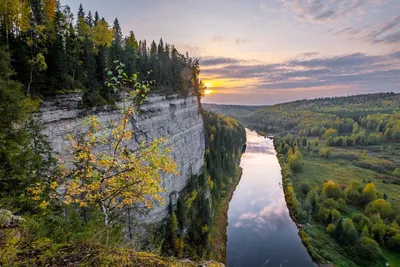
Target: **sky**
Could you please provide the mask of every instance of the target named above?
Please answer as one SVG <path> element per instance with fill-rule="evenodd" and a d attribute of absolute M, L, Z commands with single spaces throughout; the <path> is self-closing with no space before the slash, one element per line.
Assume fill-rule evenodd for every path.
<path fill-rule="evenodd" d="M 400 0 L 113 0 L 62 0 L 63 4 L 69 5 L 75 13 L 81 2 L 86 13 L 90 10 L 99 12 L 100 16 L 111 22 L 118 16 L 124 35 L 132 29 L 138 39 L 151 41 L 163 38 L 164 42 L 174 44 L 181 53 L 188 52 L 191 57 L 200 58 L 201 78 L 208 88 L 207 93 L 202 101 L 206 103 L 257 105 L 280 103 L 299 99 L 381 92 L 400 92 Z"/>

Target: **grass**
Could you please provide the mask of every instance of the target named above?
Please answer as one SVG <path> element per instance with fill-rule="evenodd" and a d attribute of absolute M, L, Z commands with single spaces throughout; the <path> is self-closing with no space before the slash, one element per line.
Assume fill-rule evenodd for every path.
<path fill-rule="evenodd" d="M 382 249 L 382 251 L 383 255 L 389 264 L 390 267 L 396 267 L 400 266 L 400 252 L 396 252 L 385 250 L 387 249 Z"/>
<path fill-rule="evenodd" d="M 354 165 L 358 160 L 350 160 L 346 154 L 358 155 L 364 149 L 343 148 L 335 148 L 332 154 L 332 158 L 328 159 L 316 156 L 310 156 L 307 152 L 303 153 L 303 169 L 301 173 L 296 173 L 293 179 L 293 183 L 296 194 L 300 201 L 304 201 L 305 195 L 301 192 L 299 187 L 301 182 L 306 181 L 313 188 L 317 186 L 321 188 L 326 181 L 332 180 L 340 184 L 346 184 L 353 180 L 357 181 L 364 185 L 370 182 L 374 183 L 377 189 L 381 194 L 385 193 L 390 201 L 395 205 L 400 205 L 400 185 L 383 183 L 382 174 L 366 168 L 362 168 Z M 311 238 L 312 246 L 318 249 L 322 257 L 337 266 L 349 267 L 358 266 L 346 254 L 343 247 L 336 243 L 336 241 L 326 233 L 325 226 L 312 221 L 312 226 L 307 226 L 303 229 Z M 383 250 L 383 255 L 390 264 L 390 266 L 400 266 L 400 253 L 386 250 Z M 368 150 L 368 159 L 372 161 L 381 159 L 387 153 L 384 151 L 378 151 L 376 147 L 373 153 Z M 342 214 L 347 217 L 351 217 L 355 213 L 363 211 L 359 206 L 348 205 L 348 211 Z"/>
<path fill-rule="evenodd" d="M 327 234 L 324 227 L 320 225 L 314 225 L 312 226 L 304 227 L 303 229 L 310 237 L 312 246 L 318 249 L 322 257 L 330 263 L 334 263 L 334 267 L 355 267 L 359 265 L 354 264 L 351 259 L 347 258 L 343 247 L 336 243 L 336 242 L 332 237 Z"/>
<path fill-rule="evenodd" d="M 338 183 L 342 183 L 346 184 L 354 179 L 364 185 L 370 182 L 374 183 L 378 191 L 387 195 L 390 201 L 400 204 L 400 185 L 388 184 L 383 183 L 377 172 L 367 169 L 355 166 L 351 162 L 339 159 L 329 159 L 304 156 L 303 172 L 296 174 L 296 179 L 293 180 L 297 192 L 298 190 L 298 186 L 301 181 L 307 181 L 311 187 L 322 186 L 325 181 L 332 180 Z"/>

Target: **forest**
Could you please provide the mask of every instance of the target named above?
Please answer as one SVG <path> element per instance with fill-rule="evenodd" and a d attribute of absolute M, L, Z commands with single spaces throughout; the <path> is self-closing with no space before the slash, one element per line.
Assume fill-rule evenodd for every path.
<path fill-rule="evenodd" d="M 400 265 L 400 153 L 400 94 L 390 93 L 372 94 L 296 101 L 280 104 L 257 110 L 247 115 L 242 120 L 246 125 L 252 127 L 262 133 L 275 135 L 274 141 L 282 171 L 285 198 L 291 215 L 300 227 L 299 234 L 313 259 L 320 263 L 331 263 L 337 266 L 382 266 L 388 263 L 392 266 Z"/>
<path fill-rule="evenodd" d="M 244 126 L 233 119 L 202 111 L 200 101 L 205 88 L 199 77 L 200 72 L 199 61 L 179 53 L 174 46 L 163 41 L 148 43 L 144 40 L 138 41 L 132 31 L 124 37 L 117 18 L 111 25 L 97 12 L 85 11 L 81 5 L 76 16 L 58 0 L 0 1 L 0 141 L 0 266 L 52 266 L 56 265 L 111 266 L 115 265 L 194 266 L 191 262 L 183 263 L 175 258 L 189 257 L 196 260 L 217 258 L 209 241 L 214 233 L 213 221 L 222 200 L 238 176 L 237 167 L 245 140 Z M 164 146 L 166 140 L 160 138 L 133 150 L 124 145 L 133 135 L 127 123 L 139 110 L 141 105 L 150 94 L 181 97 L 197 96 L 204 123 L 207 152 L 204 156 L 206 164 L 203 174 L 193 177 L 178 203 L 178 209 L 170 212 L 170 219 L 159 228 L 152 229 L 149 243 L 128 245 L 125 239 L 133 234 L 130 220 L 128 230 L 124 231 L 125 223 L 123 217 L 132 213 L 143 214 L 157 202 L 162 202 L 159 194 L 163 189 L 160 185 L 161 173 L 177 174 L 177 166 L 169 156 L 170 149 Z M 120 117 L 108 125 L 104 125 L 94 116 L 88 116 L 82 128 L 76 133 L 65 136 L 69 141 L 70 166 L 54 154 L 42 131 L 39 108 L 42 100 L 62 94 L 77 92 L 83 95 L 82 109 L 95 109 L 99 107 L 112 110 L 118 108 L 117 102 L 124 102 Z M 136 252 L 140 248 L 151 252 Z M 221 164 L 212 164 L 217 158 Z"/>
<path fill-rule="evenodd" d="M 220 240 L 220 233 L 226 231 L 226 225 L 223 225 L 223 229 L 217 228 L 220 223 L 215 220 L 216 216 L 220 213 L 223 208 L 227 209 L 228 207 L 222 207 L 220 203 L 228 197 L 228 192 L 232 190 L 239 180 L 241 173 L 238 166 L 246 141 L 246 135 L 244 127 L 241 123 L 234 119 L 208 111 L 203 111 L 203 116 L 205 132 L 206 149 L 205 158 L 205 171 L 199 176 L 193 176 L 183 196 L 179 198 L 177 211 L 172 214 L 168 227 L 165 231 L 166 234 L 178 232 L 182 234 L 169 236 L 169 242 L 165 242 L 163 250 L 170 254 L 175 255 L 181 258 L 186 257 L 197 259 L 217 259 L 224 263 L 225 259 L 224 251 L 218 247 L 218 243 L 223 243 L 222 247 L 225 248 L 226 239 Z M 187 229 L 186 234 L 183 230 Z"/>
<path fill-rule="evenodd" d="M 45 97 L 60 93 L 80 91 L 84 93 L 84 103 L 89 107 L 106 105 L 118 101 L 118 95 L 108 89 L 106 85 L 107 75 L 106 69 L 113 70 L 117 60 L 126 64 L 125 71 L 127 76 L 137 75 L 139 81 L 150 81 L 155 83 L 151 90 L 165 95 L 174 94 L 186 95 L 191 94 L 202 94 L 203 86 L 199 79 L 199 63 L 197 59 L 190 58 L 188 54 L 180 54 L 174 46 L 163 41 L 147 43 L 146 40 L 137 40 L 133 31 L 124 37 L 117 17 L 111 25 L 98 12 L 84 11 L 81 4 L 75 17 L 69 6 L 62 6 L 59 0 L 48 0 L 20 1 L 3 0 L 0 7 L 0 29 L 1 33 L 0 44 L 10 55 L 10 67 L 15 71 L 10 78 L 18 81 L 23 85 L 25 94 L 32 97 Z"/>

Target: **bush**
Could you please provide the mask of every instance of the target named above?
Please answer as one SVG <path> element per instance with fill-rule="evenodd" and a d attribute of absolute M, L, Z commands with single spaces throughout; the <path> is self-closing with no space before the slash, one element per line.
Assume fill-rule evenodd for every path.
<path fill-rule="evenodd" d="M 341 199 L 338 199 L 337 204 L 338 202 L 338 210 L 342 212 L 346 212 L 347 210 L 347 206 L 345 200 L 343 198 L 339 198 Z"/>
<path fill-rule="evenodd" d="M 301 182 L 300 186 L 300 190 L 305 194 L 307 194 L 310 190 L 311 188 L 308 182 Z"/>
<path fill-rule="evenodd" d="M 331 223 L 327 226 L 326 230 L 328 234 L 332 236 L 335 231 L 335 225 Z"/>
<path fill-rule="evenodd" d="M 382 252 L 380 248 L 379 249 L 379 244 L 374 240 L 366 237 L 362 237 L 360 240 L 360 250 L 359 252 L 360 258 L 363 258 L 367 260 L 375 260 L 379 259 L 382 255 Z"/>
<path fill-rule="evenodd" d="M 288 163 L 292 171 L 297 172 L 301 172 L 302 170 L 302 155 L 300 151 L 298 149 L 293 155 L 289 155 L 288 158 Z"/>
<path fill-rule="evenodd" d="M 362 192 L 362 196 L 361 203 L 365 205 L 372 201 L 374 201 L 377 197 L 377 192 L 374 184 L 372 183 L 368 183 L 364 188 Z"/>
<path fill-rule="evenodd" d="M 350 244 L 354 244 L 357 242 L 358 238 L 358 233 L 351 219 L 346 219 L 343 223 L 343 232 L 342 241 L 345 243 Z"/>
<path fill-rule="evenodd" d="M 400 168 L 397 168 L 393 171 L 392 175 L 395 176 L 400 177 Z"/>
<path fill-rule="evenodd" d="M 384 219 L 390 220 L 393 215 L 393 209 L 391 203 L 382 199 L 378 199 L 368 204 L 365 210 L 365 214 L 370 215 L 378 214 Z"/>
<path fill-rule="evenodd" d="M 333 149 L 331 148 L 321 148 L 319 151 L 320 156 L 328 159 L 332 157 L 332 153 Z"/>
<path fill-rule="evenodd" d="M 372 227 L 372 223 L 369 218 L 360 213 L 355 213 L 352 217 L 352 222 L 353 220 L 354 225 L 358 231 L 362 231 L 365 226 L 369 227 L 368 228 Z"/>
<path fill-rule="evenodd" d="M 332 198 L 336 200 L 341 196 L 341 190 L 338 184 L 333 181 L 329 180 L 331 181 L 326 182 L 323 187 L 323 193 L 324 197 L 328 198 Z"/>
<path fill-rule="evenodd" d="M 388 243 L 388 247 L 393 250 L 400 252 L 400 233 L 397 233 L 397 234 L 389 238 L 388 242 L 386 243 Z"/>
<path fill-rule="evenodd" d="M 332 138 L 339 136 L 338 135 L 338 131 L 336 129 L 330 128 L 326 130 L 323 136 L 325 138 L 333 137 Z"/>

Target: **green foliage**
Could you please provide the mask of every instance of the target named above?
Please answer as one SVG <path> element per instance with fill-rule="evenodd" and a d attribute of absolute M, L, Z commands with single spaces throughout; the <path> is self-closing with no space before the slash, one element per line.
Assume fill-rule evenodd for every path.
<path fill-rule="evenodd" d="M 335 224 L 332 224 L 332 223 L 328 225 L 326 229 L 326 230 L 329 235 L 333 235 L 335 231 Z"/>
<path fill-rule="evenodd" d="M 338 184 L 331 180 L 327 182 L 326 182 L 323 187 L 323 196 L 327 198 L 332 198 L 336 200 L 341 196 L 342 192 L 342 191 Z"/>
<path fill-rule="evenodd" d="M 342 249 L 340 257 L 346 257 L 343 266 L 354 264 L 364 266 L 379 266 L 383 261 L 380 245 L 392 251 L 396 250 L 398 226 L 390 226 L 394 221 L 393 215 L 395 211 L 391 206 L 389 200 L 377 199 L 383 197 L 383 193 L 378 193 L 377 188 L 382 189 L 381 182 L 376 185 L 366 179 L 372 180 L 374 172 L 357 168 L 350 164 L 345 167 L 340 166 L 350 160 L 354 160 L 354 165 L 364 161 L 375 160 L 381 167 L 390 165 L 383 159 L 372 158 L 374 152 L 368 153 L 364 152 L 360 158 L 356 155 L 360 152 L 352 152 L 350 148 L 343 151 L 337 149 L 332 153 L 333 149 L 327 147 L 327 142 L 320 144 L 319 150 L 327 149 L 320 156 L 325 156 L 327 152 L 332 154 L 323 159 L 314 157 L 310 148 L 306 147 L 297 147 L 297 143 L 301 142 L 301 138 L 289 135 L 284 136 L 277 136 L 274 141 L 282 169 L 284 190 L 287 197 L 287 205 L 292 215 L 307 212 L 309 216 L 308 220 L 319 226 L 310 226 L 309 228 L 323 227 L 325 233 L 333 237 Z M 292 170 L 287 162 L 299 148 L 304 155 L 302 172 L 297 173 Z M 325 260 L 329 253 L 324 252 L 324 245 L 319 246 L 318 242 L 306 238 L 305 244 L 310 254 L 322 255 Z M 303 188 L 319 185 L 325 180 L 324 186 L 320 190 L 317 186 L 306 194 Z M 396 187 L 390 197 L 396 197 Z M 297 216 L 293 216 L 299 222 L 303 221 Z M 373 242 L 366 241 L 364 237 L 373 240 Z M 313 237 L 317 239 L 321 237 L 320 231 L 318 236 Z M 300 200 L 304 205 L 296 205 Z M 364 253 L 371 253 L 365 258 Z M 356 212 L 365 209 L 361 214 Z M 301 190 L 295 193 L 293 189 Z M 386 193 L 385 199 L 390 198 Z M 337 261 L 332 263 L 336 264 L 340 265 Z M 328 240 L 325 244 L 333 241 Z M 389 245 L 390 241 L 394 245 Z"/>
<path fill-rule="evenodd" d="M 343 223 L 342 221 L 343 226 L 343 230 L 341 240 L 342 238 L 343 242 L 350 244 L 355 244 L 358 240 L 358 234 L 356 229 L 351 219 L 346 219 Z"/>
<path fill-rule="evenodd" d="M 382 254 L 382 252 L 377 242 L 367 237 L 362 237 L 360 240 L 360 244 L 361 251 L 358 252 L 360 253 L 359 257 L 364 259 L 373 261 L 380 258 Z"/>
<path fill-rule="evenodd" d="M 0 117 L 0 206 L 3 205 L 8 208 L 17 209 L 29 209 L 32 203 L 25 197 L 27 187 L 37 181 L 39 175 L 44 175 L 44 170 L 45 164 L 49 162 L 50 158 L 44 160 L 44 156 L 48 157 L 48 149 L 44 149 L 46 146 L 45 141 L 37 126 L 37 119 L 33 116 L 33 112 L 37 110 L 38 102 L 28 97 L 23 93 L 21 84 L 10 79 L 13 72 L 9 64 L 9 53 L 5 52 L 4 48 L 0 47 L 0 111 L 2 115 Z"/>
<path fill-rule="evenodd" d="M 326 133 L 325 138 L 334 138 L 340 136 L 341 140 L 337 139 L 339 145 L 349 146 L 356 145 L 376 143 L 389 139 L 400 140 L 400 131 L 399 114 L 400 98 L 399 94 L 391 93 L 379 93 L 344 97 L 324 98 L 309 100 L 303 100 L 280 104 L 261 109 L 249 114 L 243 120 L 245 123 L 263 131 L 267 127 L 279 130 L 281 133 L 290 131 L 297 132 L 301 132 L 303 136 L 317 136 L 321 137 Z M 369 139 L 370 133 L 367 135 L 366 131 L 375 133 Z M 348 142 L 344 140 L 344 136 L 351 137 Z"/>
<path fill-rule="evenodd" d="M 362 231 L 364 231 L 364 227 L 367 227 L 367 229 L 371 227 L 372 227 L 372 223 L 367 217 L 360 213 L 356 213 L 352 216 L 352 220 L 354 224 L 354 225 L 359 232 Z"/>
<path fill-rule="evenodd" d="M 338 136 L 338 131 L 335 129 L 330 128 L 326 130 L 323 136 L 323 138 L 334 138 Z"/>
<path fill-rule="evenodd" d="M 328 159 L 332 157 L 332 149 L 330 148 L 322 148 L 324 149 L 320 149 L 319 152 L 320 156 Z"/>
<path fill-rule="evenodd" d="M 199 78 L 200 70 L 198 60 L 179 53 L 175 47 L 160 40 L 158 44 L 153 41 L 149 47 L 145 39 L 138 42 L 132 30 L 127 37 L 123 36 L 121 28 L 117 18 L 112 26 L 96 12 L 96 19 L 92 18 L 90 10 L 86 16 L 81 5 L 75 20 L 69 6 L 61 6 L 60 1 L 50 0 L 40 0 L 36 1 L 19 1 L 11 5 L 12 0 L 3 7 L 4 11 L 3 15 L 12 21 L 6 20 L 8 27 L 1 18 L 0 29 L 2 33 L 0 40 L 0 44 L 6 44 L 14 58 L 10 61 L 13 68 L 17 70 L 16 79 L 22 83 L 29 95 L 51 96 L 65 90 L 83 89 L 85 105 L 98 106 L 114 103 L 120 96 L 111 95 L 105 84 L 106 80 L 104 69 L 114 69 L 116 59 L 126 63 L 124 68 L 130 78 L 132 74 L 138 74 L 138 80 L 156 81 L 151 86 L 152 91 L 165 95 L 177 94 L 181 96 L 196 95 L 199 99 L 203 96 L 205 87 Z M 11 13 L 7 10 L 12 6 L 15 7 Z"/>
<path fill-rule="evenodd" d="M 367 204 L 372 201 L 374 201 L 377 197 L 377 192 L 374 184 L 372 183 L 370 183 L 366 185 L 362 191 L 362 202 L 363 204 Z"/>
<path fill-rule="evenodd" d="M 164 244 L 164 252 L 169 253 L 168 250 L 172 250 L 174 255 L 181 257 L 190 257 L 195 259 L 206 258 L 213 258 L 211 244 L 209 237 L 213 230 L 214 221 L 213 212 L 214 216 L 219 211 L 221 201 L 227 197 L 225 192 L 236 182 L 232 177 L 237 177 L 238 164 L 244 148 L 246 139 L 245 130 L 242 124 L 231 118 L 211 112 L 203 111 L 203 117 L 205 132 L 205 138 L 206 150 L 205 157 L 206 167 L 202 175 L 192 177 L 185 193 L 178 198 L 178 209 L 175 216 L 178 220 L 178 233 L 187 228 L 187 233 L 175 238 L 170 245 Z"/>
<path fill-rule="evenodd" d="M 392 204 L 382 199 L 378 199 L 373 201 L 368 204 L 365 210 L 365 213 L 368 215 L 378 215 L 382 217 L 383 219 L 387 219 L 387 220 L 391 219 L 393 215 L 393 211 Z"/>
<path fill-rule="evenodd" d="M 393 171 L 392 175 L 395 176 L 400 177 L 400 168 L 397 168 Z"/>
<path fill-rule="evenodd" d="M 301 150 L 297 150 L 294 154 L 288 156 L 288 163 L 292 171 L 293 170 L 295 172 L 301 172 L 302 168 L 302 155 L 300 151 Z"/>
<path fill-rule="evenodd" d="M 301 182 L 300 186 L 300 190 L 305 194 L 309 194 L 308 193 L 311 189 L 310 185 L 308 184 L 310 183 L 305 182 Z"/>

